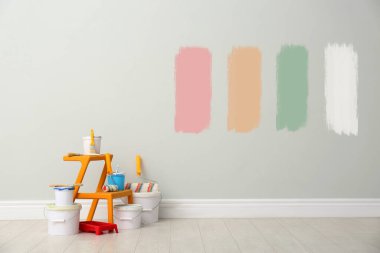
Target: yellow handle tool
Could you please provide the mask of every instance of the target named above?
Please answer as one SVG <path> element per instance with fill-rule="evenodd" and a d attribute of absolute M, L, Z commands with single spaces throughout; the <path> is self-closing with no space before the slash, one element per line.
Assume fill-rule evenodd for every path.
<path fill-rule="evenodd" d="M 94 137 L 94 131 L 95 130 L 91 129 L 91 133 L 90 137 L 91 135 L 91 140 L 90 144 L 91 146 L 95 146 Z"/>
<path fill-rule="evenodd" d="M 107 170 L 107 174 L 112 174 L 113 172 L 111 164 L 111 155 L 108 153 L 106 153 L 105 156 L 106 160 L 105 161 Z"/>
<path fill-rule="evenodd" d="M 141 159 L 140 155 L 136 155 L 136 172 L 137 176 L 141 176 Z"/>
<path fill-rule="evenodd" d="M 91 135 L 90 137 L 91 141 L 90 139 L 89 152 L 91 154 L 96 154 L 96 151 L 94 137 L 94 131 L 95 130 L 91 129 Z"/>

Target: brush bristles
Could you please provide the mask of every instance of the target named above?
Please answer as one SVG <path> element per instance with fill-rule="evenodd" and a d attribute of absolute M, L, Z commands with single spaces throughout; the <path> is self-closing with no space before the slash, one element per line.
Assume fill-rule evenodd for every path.
<path fill-rule="evenodd" d="M 90 146 L 89 149 L 90 153 L 95 154 L 96 154 L 96 151 L 95 146 Z"/>

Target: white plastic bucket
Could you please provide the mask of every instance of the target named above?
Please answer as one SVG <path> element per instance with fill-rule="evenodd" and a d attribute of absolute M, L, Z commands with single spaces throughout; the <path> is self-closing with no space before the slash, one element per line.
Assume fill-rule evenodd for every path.
<path fill-rule="evenodd" d="M 135 204 L 139 204 L 143 207 L 141 219 L 143 224 L 148 224 L 153 223 L 158 221 L 159 207 L 159 206 L 161 199 L 161 192 L 133 192 L 133 200 Z"/>
<path fill-rule="evenodd" d="M 64 207 L 53 205 L 55 204 L 49 204 L 45 209 L 45 216 L 48 220 L 48 234 L 53 235 L 73 235 L 78 233 L 79 231 L 80 211 L 82 207 L 81 204 L 76 203 L 72 205 Z"/>
<path fill-rule="evenodd" d="M 54 187 L 55 195 L 55 205 L 58 206 L 68 206 L 73 205 L 73 195 L 74 187 Z"/>
<path fill-rule="evenodd" d="M 142 206 L 137 204 L 122 204 L 118 205 L 114 205 L 114 216 L 115 222 L 117 225 L 119 230 L 120 229 L 135 229 L 140 227 L 141 226 L 141 222 Z"/>
<path fill-rule="evenodd" d="M 89 136 L 81 138 L 83 139 L 83 144 L 84 154 L 91 154 L 90 151 L 90 149 L 91 137 Z M 101 136 L 95 136 L 94 139 L 95 144 L 95 148 L 96 154 L 100 154 L 101 142 Z"/>

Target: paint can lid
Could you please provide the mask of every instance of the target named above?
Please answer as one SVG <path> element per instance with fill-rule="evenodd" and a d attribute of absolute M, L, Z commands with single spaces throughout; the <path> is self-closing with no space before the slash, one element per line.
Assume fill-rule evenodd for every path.
<path fill-rule="evenodd" d="M 61 191 L 66 190 L 74 190 L 74 186 L 57 186 L 52 188 L 55 190 Z"/>
<path fill-rule="evenodd" d="M 73 203 L 72 205 L 58 206 L 57 206 L 53 203 L 49 203 L 51 204 L 47 204 L 47 206 L 46 206 L 48 210 L 57 211 L 67 211 L 78 210 L 82 209 L 82 205 L 79 203 Z"/>
<path fill-rule="evenodd" d="M 122 172 L 114 172 L 110 175 L 123 175 L 126 173 Z"/>
<path fill-rule="evenodd" d="M 112 172 L 112 175 L 122 175 L 126 173 L 124 172 L 120 172 L 119 169 L 119 165 L 116 166 L 116 171 Z"/>
<path fill-rule="evenodd" d="M 143 209 L 141 205 L 137 204 L 117 204 L 119 205 L 115 205 L 114 208 L 119 210 L 130 211 L 142 211 L 142 209 Z"/>

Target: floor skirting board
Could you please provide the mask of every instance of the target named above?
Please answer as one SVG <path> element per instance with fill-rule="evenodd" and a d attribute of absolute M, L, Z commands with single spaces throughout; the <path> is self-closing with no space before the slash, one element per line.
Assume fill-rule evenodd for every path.
<path fill-rule="evenodd" d="M 380 217 L 380 199 L 163 199 L 160 205 L 160 218 L 245 218 L 268 217 Z M 46 200 L 24 201 L 0 201 L 0 220 L 44 219 L 46 215 L 44 211 L 46 204 L 54 202 Z M 95 219 L 106 219 L 107 215 L 106 203 L 100 201 L 95 215 Z M 91 201 L 86 200 L 77 201 L 82 204 L 81 218 L 85 219 L 89 209 Z M 121 202 L 115 201 L 115 204 Z"/>

